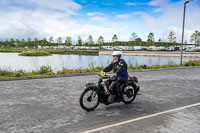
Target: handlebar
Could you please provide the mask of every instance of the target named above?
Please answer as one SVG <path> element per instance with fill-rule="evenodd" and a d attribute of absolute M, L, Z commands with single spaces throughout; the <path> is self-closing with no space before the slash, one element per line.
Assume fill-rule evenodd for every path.
<path fill-rule="evenodd" d="M 113 74 L 105 73 L 106 74 L 102 76 L 100 73 L 99 76 L 103 79 L 115 80 L 117 79 L 112 79 L 111 76 Z"/>

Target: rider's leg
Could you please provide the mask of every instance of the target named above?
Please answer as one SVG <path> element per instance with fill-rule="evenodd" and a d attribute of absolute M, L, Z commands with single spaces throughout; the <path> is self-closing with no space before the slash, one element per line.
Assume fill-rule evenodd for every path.
<path fill-rule="evenodd" d="M 114 90 L 117 94 L 117 96 L 121 98 L 122 97 L 122 93 L 120 89 L 120 85 L 127 83 L 126 82 L 126 80 L 116 80 L 118 81 L 113 81 L 109 87 L 110 90 Z"/>
<path fill-rule="evenodd" d="M 115 81 L 113 81 L 110 86 L 109 89 L 114 91 L 117 95 L 119 97 L 121 97 L 121 95 L 119 87 L 121 85 L 121 81 L 119 80 Z"/>
<path fill-rule="evenodd" d="M 118 98 L 122 98 L 122 91 L 120 87 L 121 85 L 126 83 L 126 80 L 118 80 L 117 87 L 116 86 L 118 96 L 120 97 Z"/>
<path fill-rule="evenodd" d="M 110 85 L 109 88 L 110 90 L 114 90 L 117 86 L 118 81 L 117 83 L 117 81 L 113 81 Z"/>

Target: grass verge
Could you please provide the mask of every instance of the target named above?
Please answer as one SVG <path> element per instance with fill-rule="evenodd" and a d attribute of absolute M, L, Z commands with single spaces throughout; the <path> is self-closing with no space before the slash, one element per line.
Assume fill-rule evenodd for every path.
<path fill-rule="evenodd" d="M 5 69 L 0 69 L 0 78 L 15 77 L 20 77 L 33 76 L 50 75 L 70 74 L 87 73 L 95 72 L 99 72 L 103 70 L 104 67 L 93 67 L 89 69 L 90 68 L 84 69 L 67 69 L 54 73 L 51 67 L 49 66 L 43 66 L 38 70 L 32 70 L 32 72 L 27 72 L 23 70 L 14 71 L 10 71 Z M 130 66 L 129 65 L 128 70 L 136 70 L 153 69 L 170 68 L 180 67 L 180 65 L 175 65 L 177 64 L 168 63 L 170 64 L 162 65 L 155 65 L 149 66 L 145 65 L 135 66 Z M 188 61 L 183 64 L 183 66 L 187 67 L 192 66 L 200 66 L 200 61 Z"/>

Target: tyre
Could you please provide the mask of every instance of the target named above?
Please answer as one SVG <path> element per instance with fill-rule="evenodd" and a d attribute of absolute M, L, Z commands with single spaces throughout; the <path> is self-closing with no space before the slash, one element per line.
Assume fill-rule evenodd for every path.
<path fill-rule="evenodd" d="M 135 99 L 137 94 L 136 95 L 136 91 L 133 86 L 129 85 L 130 86 L 126 86 L 123 90 L 122 101 L 124 104 L 128 104 L 132 103 Z"/>
<path fill-rule="evenodd" d="M 81 95 L 79 101 L 80 105 L 82 108 L 83 109 L 87 111 L 91 111 L 95 109 L 97 106 L 98 108 L 99 102 L 99 96 L 97 92 L 93 89 L 92 88 L 88 88 L 84 90 Z"/>

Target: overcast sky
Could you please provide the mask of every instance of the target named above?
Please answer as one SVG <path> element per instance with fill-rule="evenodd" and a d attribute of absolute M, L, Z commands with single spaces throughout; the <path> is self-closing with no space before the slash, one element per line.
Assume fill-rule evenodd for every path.
<path fill-rule="evenodd" d="M 129 40 L 131 34 L 134 32 L 146 42 L 147 37 L 150 32 L 154 33 L 156 41 L 160 38 L 166 40 L 170 31 L 174 31 L 177 37 L 177 43 L 181 40 L 183 9 L 183 3 L 187 0 L 151 0 L 153 1 L 145 0 L 100 0 L 98 1 L 90 0 L 22 0 L 0 0 L 0 40 L 14 38 L 22 39 L 22 38 L 26 39 L 29 37 L 33 38 L 36 37 L 40 39 L 44 37 L 48 39 L 51 35 L 55 39 L 58 37 L 66 38 L 66 36 L 71 36 L 73 40 L 77 40 L 77 36 L 81 36 L 83 40 L 88 38 L 89 35 L 92 35 L 95 41 L 101 34 L 106 41 L 110 41 L 113 35 L 116 33 L 120 41 L 125 41 Z M 185 37 L 188 41 L 192 33 L 196 30 L 200 31 L 200 0 L 194 0 L 187 4 L 185 31 Z"/>

